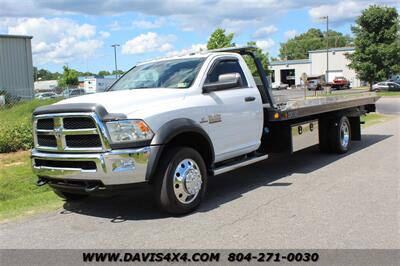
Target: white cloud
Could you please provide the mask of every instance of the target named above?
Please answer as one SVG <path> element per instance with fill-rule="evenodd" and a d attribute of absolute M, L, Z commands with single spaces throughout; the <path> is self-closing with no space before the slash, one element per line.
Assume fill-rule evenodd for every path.
<path fill-rule="evenodd" d="M 25 35 L 29 35 L 33 36 L 32 43 L 32 50 L 35 64 L 54 63 L 61 64 L 95 56 L 98 48 L 103 45 L 103 41 L 96 39 L 96 26 L 88 24 L 79 24 L 69 19 L 57 18 L 48 19 L 41 17 L 39 18 L 21 18 L 10 21 L 7 26 L 7 32 L 10 34 Z"/>
<path fill-rule="evenodd" d="M 262 27 L 258 29 L 257 29 L 255 33 L 251 36 L 254 38 L 262 38 L 268 36 L 268 35 L 278 31 L 277 27 L 275 25 L 271 25 L 269 26 Z"/>
<path fill-rule="evenodd" d="M 270 24 L 292 9 L 315 7 L 327 2 L 323 0 L 288 0 L 284 1 L 278 0 L 161 0 L 145 1 L 115 0 L 83 1 L 73 0 L 69 1 L 61 0 L 26 0 L 22 1 L 8 0 L 0 0 L 9 3 L 0 7 L 0 17 L 7 17 L 36 16 L 39 14 L 43 16 L 52 16 L 59 13 L 66 14 L 83 14 L 92 16 L 111 15 L 119 15 L 131 12 L 142 15 L 156 17 L 155 21 L 137 21 L 133 23 L 137 26 L 143 26 L 148 28 L 146 29 L 157 27 L 159 23 L 157 19 L 164 18 L 170 18 L 173 22 L 177 22 L 180 27 L 184 30 L 209 30 L 213 29 L 217 26 L 224 26 L 231 32 L 239 32 L 250 27 L 261 27 Z M 112 25 L 112 29 L 117 30 L 120 26 L 116 23 Z M 133 25 L 122 25 L 125 27 Z"/>
<path fill-rule="evenodd" d="M 264 51 L 268 51 L 271 47 L 275 45 L 275 41 L 270 38 L 269 39 L 256 41 L 256 46 L 260 48 Z"/>
<path fill-rule="evenodd" d="M 100 31 L 99 33 L 101 38 L 104 39 L 105 39 L 109 38 L 111 34 L 108 32 L 104 31 Z"/>
<path fill-rule="evenodd" d="M 79 38 L 90 38 L 96 35 L 96 27 L 93 25 L 86 24 L 78 25 L 76 23 L 72 23 L 72 24 L 67 25 L 67 27 L 72 27 L 74 30 L 74 35 Z"/>
<path fill-rule="evenodd" d="M 221 23 L 221 27 L 227 30 L 226 31 L 226 32 L 231 33 L 240 34 L 243 30 L 256 27 L 258 23 L 258 21 L 256 20 L 250 20 L 232 19 L 223 19 Z"/>
<path fill-rule="evenodd" d="M 207 50 L 207 44 L 195 44 L 190 47 L 191 48 L 187 48 L 177 51 L 171 51 L 167 53 L 167 56 L 180 56 L 188 54 L 195 52 L 197 52 Z"/>
<path fill-rule="evenodd" d="M 165 24 L 166 22 L 165 18 L 160 18 L 153 21 L 145 20 L 135 20 L 131 22 L 132 27 L 142 29 L 152 29 L 159 28 Z"/>
<path fill-rule="evenodd" d="M 124 22 L 120 22 L 116 20 L 106 26 L 112 31 L 130 30 L 135 29 L 139 29 L 143 30 L 154 29 L 159 28 L 165 25 L 167 21 L 166 20 L 166 19 L 162 17 L 152 21 L 150 20 L 141 19 L 137 20 L 134 20 L 129 23 Z"/>
<path fill-rule="evenodd" d="M 55 16 L 64 12 L 46 7 L 46 5 L 39 7 L 38 4 L 39 1 L 35 2 L 35 0 L 26 0 L 22 1 L 8 0 L 0 0 L 0 17 L 37 17 L 45 15 L 51 15 Z"/>
<path fill-rule="evenodd" d="M 72 0 L 68 1 L 62 0 L 26 0 L 22 1 L 8 0 L 0 0 L 0 17 L 22 17 L 55 16 L 69 14 L 83 14 L 92 16 L 109 15 L 119 15 L 131 12 L 138 14 L 160 18 L 171 18 L 185 30 L 212 29 L 216 26 L 227 25 L 232 25 L 233 31 L 237 32 L 249 25 L 260 27 L 273 23 L 291 10 L 308 9 L 311 17 L 316 18 L 322 14 L 326 15 L 328 11 L 334 21 L 352 20 L 358 15 L 360 10 L 371 4 L 398 6 L 398 0 L 287 0 L 169 0 L 136 1 L 126 0 L 100 0 L 84 1 Z M 150 28 L 157 27 L 157 19 L 154 21 L 138 21 L 138 24 Z"/>
<path fill-rule="evenodd" d="M 284 33 L 284 37 L 286 40 L 289 39 L 293 38 L 297 35 L 297 31 L 294 29 L 290 30 L 289 30 Z"/>
<path fill-rule="evenodd" d="M 349 22 L 353 21 L 356 17 L 360 15 L 362 10 L 366 8 L 370 5 L 375 4 L 392 6 L 396 6 L 399 8 L 399 0 L 383 0 L 379 1 L 359 0 L 339 0 L 331 3 L 327 3 L 319 5 L 313 7 L 309 10 L 309 14 L 314 21 L 321 21 L 321 17 L 325 16 L 329 16 L 330 22 L 337 23 L 342 23 Z"/>
<path fill-rule="evenodd" d="M 12 25 L 16 25 L 14 24 L 18 21 L 17 20 L 16 18 L 12 18 L 9 17 L 5 18 L 0 18 L 0 32 L 7 32 L 9 26 Z"/>
<path fill-rule="evenodd" d="M 159 35 L 153 32 L 148 32 L 148 33 L 140 35 L 126 42 L 122 46 L 122 54 L 139 54 L 156 51 L 165 52 L 171 50 L 173 47 L 171 43 L 176 39 L 176 35 Z"/>
<path fill-rule="evenodd" d="M 360 14 L 361 10 L 366 7 L 367 3 L 360 3 L 360 1 L 340 1 L 336 3 L 323 5 L 313 8 L 309 9 L 309 14 L 315 22 L 322 19 L 319 19 L 323 16 L 329 16 L 329 19 L 333 22 L 344 21 L 348 21 L 353 20 L 356 16 Z"/>
<path fill-rule="evenodd" d="M 62 62 L 78 59 L 82 57 L 91 57 L 95 55 L 97 47 L 101 47 L 109 33 L 97 33 L 95 26 L 88 24 L 83 24 L 66 19 L 51 19 L 47 17 L 74 15 L 104 16 L 130 14 L 144 18 L 131 22 L 115 21 L 108 26 L 110 31 L 135 28 L 146 29 L 152 29 L 164 26 L 166 21 L 177 24 L 182 30 L 192 30 L 209 33 L 218 26 L 225 27 L 228 32 L 239 33 L 244 30 L 255 29 L 254 38 L 265 47 L 272 43 L 268 37 L 275 30 L 271 24 L 275 23 L 291 10 L 309 10 L 309 15 L 315 20 L 324 15 L 329 15 L 330 21 L 337 23 L 352 21 L 360 12 L 364 8 L 371 4 L 378 4 L 399 7 L 398 0 L 263 0 L 154 0 L 150 1 L 140 0 L 135 1 L 127 0 L 93 0 L 89 1 L 73 0 L 25 0 L 21 1 L 9 0 L 0 0 L 0 32 L 9 32 L 9 28 L 16 32 L 25 32 L 30 35 L 34 35 L 33 46 L 35 53 L 35 61 Z M 127 41 L 125 52 L 130 53 L 136 53 L 150 50 L 161 51 L 172 51 L 172 39 L 156 35 L 154 45 L 150 41 L 145 44 L 137 43 L 139 48 L 132 47 Z M 70 49 L 64 48 L 66 43 L 70 45 Z M 58 54 L 48 51 L 63 51 Z M 93 46 L 84 47 L 80 44 Z M 155 47 L 148 47 L 149 43 Z M 148 37 L 148 33 L 143 35 Z"/>
<path fill-rule="evenodd" d="M 119 23 L 118 21 L 114 21 L 106 26 L 112 31 L 118 31 L 122 29 L 122 28 Z"/>

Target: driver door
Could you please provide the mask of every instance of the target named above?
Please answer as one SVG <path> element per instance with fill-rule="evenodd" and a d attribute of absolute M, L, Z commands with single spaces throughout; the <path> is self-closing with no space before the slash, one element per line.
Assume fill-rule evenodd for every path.
<path fill-rule="evenodd" d="M 237 57 L 225 57 L 222 59 L 216 59 L 209 69 L 204 85 L 211 83 L 218 82 L 220 75 L 236 73 L 240 74 L 241 82 L 242 85 L 239 87 L 202 93 L 206 99 L 207 105 L 206 112 L 208 116 L 207 118 L 208 123 L 202 123 L 202 125 L 209 135 L 213 143 L 215 152 L 215 161 L 221 161 L 254 151 L 259 147 L 261 137 L 263 118 L 262 100 L 259 92 L 256 86 L 251 86 L 246 77 L 242 68 L 241 63 Z"/>

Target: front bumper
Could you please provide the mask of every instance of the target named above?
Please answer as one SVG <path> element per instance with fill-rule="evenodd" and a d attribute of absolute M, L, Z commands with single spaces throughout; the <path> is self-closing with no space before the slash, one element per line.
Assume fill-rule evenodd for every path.
<path fill-rule="evenodd" d="M 120 185 L 146 182 L 147 167 L 150 155 L 150 147 L 144 147 L 142 148 L 122 150 L 115 150 L 103 153 L 78 154 L 66 153 L 49 153 L 43 152 L 33 149 L 31 154 L 33 172 L 40 178 L 49 178 L 59 180 L 99 181 L 105 186 Z"/>

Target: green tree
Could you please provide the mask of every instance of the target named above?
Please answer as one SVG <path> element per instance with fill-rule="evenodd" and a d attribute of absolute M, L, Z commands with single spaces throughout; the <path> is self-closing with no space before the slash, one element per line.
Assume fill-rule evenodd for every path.
<path fill-rule="evenodd" d="M 33 78 L 35 82 L 37 79 L 38 70 L 37 67 L 33 67 Z"/>
<path fill-rule="evenodd" d="M 97 75 L 93 73 L 88 71 L 84 72 L 79 72 L 78 70 L 78 76 L 93 76 Z"/>
<path fill-rule="evenodd" d="M 301 59 L 308 58 L 308 51 L 326 48 L 327 42 L 326 33 L 318 29 L 312 28 L 306 32 L 288 40 L 287 42 L 280 44 L 280 59 L 285 60 Z M 330 30 L 328 32 L 328 40 L 329 48 L 350 46 L 352 43 L 352 38 L 347 35 L 343 35 L 342 33 Z"/>
<path fill-rule="evenodd" d="M 39 69 L 36 67 L 34 67 L 33 70 L 34 79 L 35 81 L 40 80 L 57 80 L 60 75 L 60 73 L 56 72 L 53 73 L 47 70 L 43 69 Z"/>
<path fill-rule="evenodd" d="M 355 43 L 355 52 L 346 56 L 351 60 L 349 66 L 356 71 L 358 76 L 361 80 L 368 81 L 371 89 L 374 82 L 383 80 L 388 78 L 393 74 L 400 73 L 400 34 L 399 17 L 396 8 L 373 5 L 363 11 L 361 15 L 356 20 L 356 25 L 352 27 L 352 31 L 355 36 L 354 45 Z"/>
<path fill-rule="evenodd" d="M 111 74 L 109 71 L 101 70 L 103 71 L 99 71 L 98 74 L 100 76 L 107 76 Z"/>
<path fill-rule="evenodd" d="M 66 66 L 63 66 L 63 73 L 60 77 L 58 81 L 59 88 L 60 87 L 64 88 L 72 86 L 77 86 L 79 83 L 78 79 L 79 73 L 79 72 Z"/>
<path fill-rule="evenodd" d="M 113 70 L 111 74 L 112 75 L 116 75 L 116 74 L 120 76 L 124 74 L 125 72 L 121 70 Z"/>
<path fill-rule="evenodd" d="M 210 50 L 214 49 L 230 47 L 234 46 L 234 43 L 232 43 L 233 37 L 234 39 L 234 35 L 233 33 L 227 34 L 225 33 L 225 29 L 219 28 L 217 28 L 211 35 L 208 41 L 207 45 L 207 49 Z"/>
<path fill-rule="evenodd" d="M 270 72 L 268 68 L 269 60 L 269 55 L 267 52 L 265 53 L 259 48 L 258 47 L 255 51 L 255 54 L 260 60 L 264 70 L 268 76 L 270 73 Z M 250 56 L 246 55 L 245 54 L 244 58 L 253 76 L 258 76 L 258 72 L 255 64 L 253 59 Z M 256 42 L 252 41 L 251 41 L 247 43 L 247 46 L 256 46 Z"/>

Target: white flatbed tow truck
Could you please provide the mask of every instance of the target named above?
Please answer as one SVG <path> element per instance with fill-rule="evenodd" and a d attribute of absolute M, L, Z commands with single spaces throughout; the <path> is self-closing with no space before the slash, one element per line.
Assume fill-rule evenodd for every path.
<path fill-rule="evenodd" d="M 375 103 L 378 98 L 375 93 L 356 93 L 349 95 L 339 95 L 307 99 L 293 99 L 283 100 L 274 96 L 261 63 L 254 53 L 254 47 L 236 47 L 191 54 L 184 56 L 159 59 L 138 64 L 121 77 L 107 92 L 81 96 L 64 100 L 52 105 L 38 108 L 33 112 L 34 146 L 32 153 L 32 167 L 38 178 L 38 185 L 50 185 L 58 195 L 68 200 L 76 200 L 94 194 L 119 193 L 120 189 L 128 190 L 140 184 L 153 186 L 155 198 L 162 209 L 174 214 L 189 213 L 199 206 L 205 194 L 208 178 L 267 159 L 270 153 L 292 153 L 318 144 L 322 152 L 344 153 L 349 150 L 351 141 L 361 140 L 360 116 L 375 111 Z M 244 59 L 245 54 L 253 59 L 258 71 L 258 77 L 253 77 Z"/>

